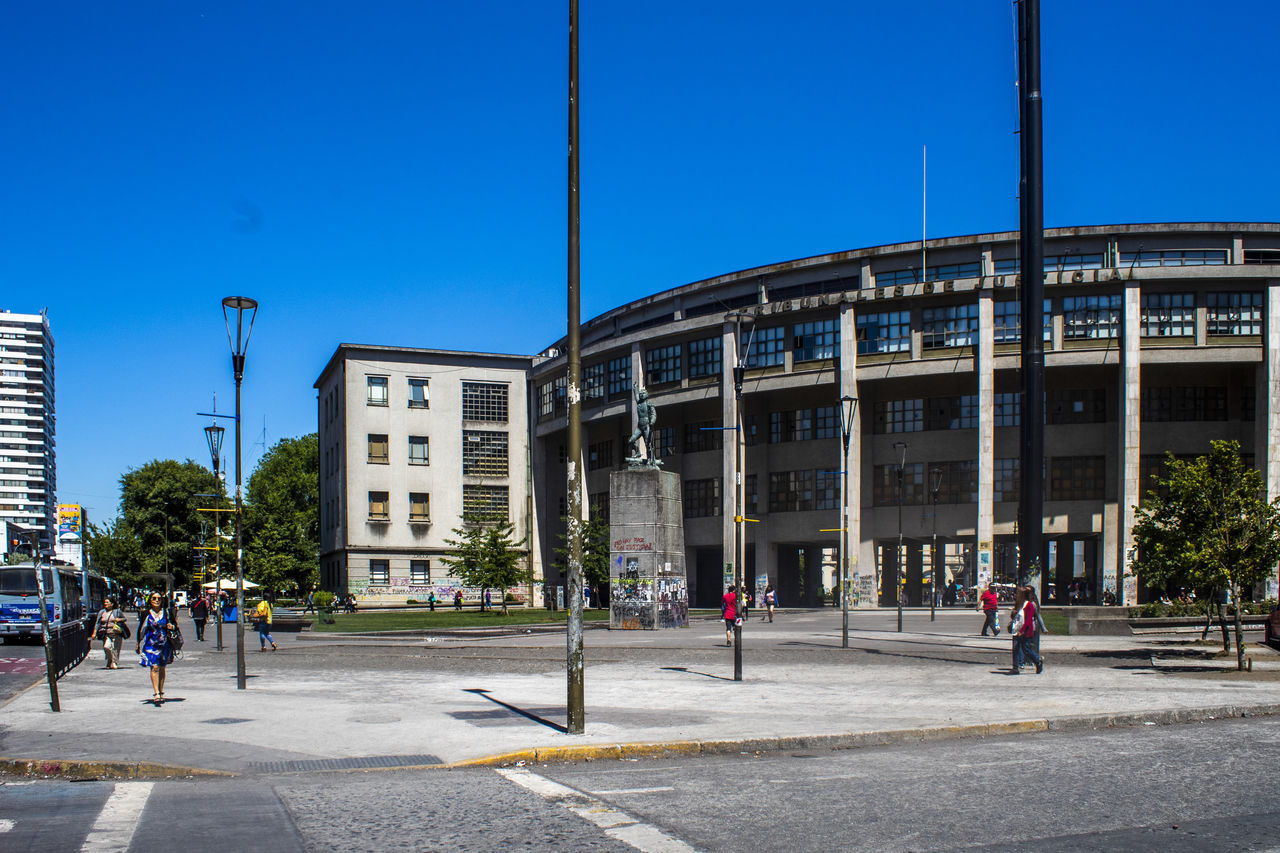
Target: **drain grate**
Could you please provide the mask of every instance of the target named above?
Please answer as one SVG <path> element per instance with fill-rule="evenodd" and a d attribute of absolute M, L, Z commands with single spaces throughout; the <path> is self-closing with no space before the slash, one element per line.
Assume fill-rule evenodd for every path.
<path fill-rule="evenodd" d="M 277 773 L 404 767 L 441 764 L 441 760 L 438 756 L 427 754 L 413 755 L 372 756 L 355 758 L 303 760 L 266 762 L 251 762 L 248 766 L 255 771 Z"/>
<path fill-rule="evenodd" d="M 229 725 L 253 721 L 250 719 L 245 718 L 223 717 L 221 718 L 215 718 L 203 721 L 204 724 L 221 725 Z"/>

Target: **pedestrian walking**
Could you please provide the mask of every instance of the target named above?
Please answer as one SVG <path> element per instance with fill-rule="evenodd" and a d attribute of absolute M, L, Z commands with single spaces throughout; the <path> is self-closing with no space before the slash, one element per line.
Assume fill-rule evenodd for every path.
<path fill-rule="evenodd" d="M 190 614 L 195 625 L 197 641 L 204 641 L 205 628 L 209 614 L 209 607 L 207 599 L 203 596 L 197 596 L 192 601 L 190 608 Z"/>
<path fill-rule="evenodd" d="M 742 611 L 741 616 L 744 622 L 749 619 L 749 611 L 754 603 L 753 591 L 749 587 L 744 590 L 742 600 Z"/>
<path fill-rule="evenodd" d="M 766 620 L 771 623 L 773 622 L 775 609 L 777 601 L 777 594 L 771 584 L 766 586 L 764 597 L 764 602 L 766 615 L 762 617 L 762 621 Z"/>
<path fill-rule="evenodd" d="M 166 668 L 174 659 L 174 649 L 169 637 L 170 615 L 162 606 L 162 596 L 158 593 L 151 593 L 148 600 L 149 608 L 141 620 L 137 637 L 136 651 L 140 656 L 140 666 L 150 668 L 150 677 L 153 688 L 153 704 L 157 707 L 163 706 Z"/>
<path fill-rule="evenodd" d="M 487 609 L 492 611 L 491 591 L 487 589 L 484 592 L 484 607 L 482 607 L 482 611 L 483 610 Z"/>
<path fill-rule="evenodd" d="M 726 635 L 726 646 L 731 646 L 733 643 L 733 632 L 736 622 L 736 616 L 737 602 L 736 587 L 731 585 L 728 590 L 724 595 L 722 601 L 722 617 L 725 623 Z"/>
<path fill-rule="evenodd" d="M 113 597 L 108 596 L 104 598 L 103 607 L 98 613 L 95 625 L 94 638 L 103 641 L 103 648 L 107 669 L 119 669 L 118 664 L 121 646 L 127 630 L 127 621 L 122 610 L 118 609 Z"/>
<path fill-rule="evenodd" d="M 309 612 L 314 614 L 316 613 L 314 601 L 314 591 L 308 591 L 305 602 L 304 615 Z"/>
<path fill-rule="evenodd" d="M 277 646 L 270 632 L 272 621 L 272 608 L 265 598 L 258 603 L 254 616 L 260 640 L 260 652 L 265 652 L 269 642 L 273 652 L 277 650 Z"/>
<path fill-rule="evenodd" d="M 434 592 L 430 592 L 428 598 L 427 603 L 431 612 L 435 611 L 437 599 Z"/>
<path fill-rule="evenodd" d="M 460 590 L 455 592 L 454 597 L 454 609 L 457 611 L 461 611 L 463 607 L 463 595 Z"/>
<path fill-rule="evenodd" d="M 986 636 L 989 628 L 993 631 L 992 636 L 998 636 L 1000 632 L 998 614 L 999 601 L 996 592 L 989 584 L 979 597 L 979 608 L 984 614 L 984 621 L 981 632 L 981 636 Z"/>
<path fill-rule="evenodd" d="M 1017 587 L 1009 631 L 1012 637 L 1012 674 L 1020 674 L 1022 665 L 1027 661 L 1034 663 L 1036 674 L 1041 674 L 1044 664 L 1036 648 L 1039 642 L 1033 642 L 1038 632 L 1038 610 L 1032 600 L 1034 593 L 1029 587 Z"/>

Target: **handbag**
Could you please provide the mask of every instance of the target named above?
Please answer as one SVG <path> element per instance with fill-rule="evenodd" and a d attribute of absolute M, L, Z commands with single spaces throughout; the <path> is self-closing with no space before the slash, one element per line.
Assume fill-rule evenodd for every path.
<path fill-rule="evenodd" d="M 1015 615 L 1009 629 L 1009 633 L 1016 635 L 1021 633 L 1024 626 L 1024 616 L 1025 604 L 1024 607 L 1019 609 Z"/>
<path fill-rule="evenodd" d="M 122 619 L 116 623 L 118 629 L 121 633 L 121 637 L 126 640 L 132 637 L 132 633 L 127 621 Z"/>
<path fill-rule="evenodd" d="M 181 651 L 183 644 L 183 638 L 180 629 L 176 623 L 169 621 L 166 625 L 166 632 L 169 645 L 175 651 Z"/>

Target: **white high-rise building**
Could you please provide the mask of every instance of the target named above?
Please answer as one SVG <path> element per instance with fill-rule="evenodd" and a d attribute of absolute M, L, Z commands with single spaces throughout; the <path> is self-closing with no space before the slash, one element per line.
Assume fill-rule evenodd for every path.
<path fill-rule="evenodd" d="M 56 540 L 57 522 L 56 486 L 54 344 L 46 314 L 14 314 L 7 309 L 0 312 L 0 522 L 11 522 L 41 531 L 41 548 L 52 548 Z"/>

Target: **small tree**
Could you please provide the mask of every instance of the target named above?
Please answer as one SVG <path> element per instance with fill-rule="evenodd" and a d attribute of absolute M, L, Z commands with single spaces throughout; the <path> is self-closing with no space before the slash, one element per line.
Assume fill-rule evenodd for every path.
<path fill-rule="evenodd" d="M 1226 586 L 1235 605 L 1235 626 L 1238 670 L 1245 668 L 1240 593 L 1267 578 L 1280 560 L 1280 497 L 1268 504 L 1261 474 L 1243 465 L 1237 441 L 1212 441 L 1210 454 L 1191 461 L 1180 461 L 1169 454 L 1165 477 L 1153 477 L 1168 496 L 1150 490 L 1145 504 L 1137 509 L 1138 519 L 1133 529 L 1135 547 L 1131 562 L 1133 571 L 1146 581 L 1199 587 Z"/>
<path fill-rule="evenodd" d="M 531 581 L 532 572 L 523 564 L 526 539 L 514 540 L 514 527 L 509 521 L 502 521 L 486 527 L 486 520 L 473 516 L 463 516 L 463 526 L 452 530 L 457 538 L 445 540 L 454 551 L 454 556 L 442 557 L 442 561 L 465 585 L 481 587 L 482 592 L 492 588 L 501 590 L 503 613 L 507 615 L 508 609 L 505 592 L 508 588 Z"/>
<path fill-rule="evenodd" d="M 596 589 L 598 597 L 601 590 L 609 590 L 609 565 L 610 555 L 608 522 L 602 519 L 602 511 L 597 507 L 592 507 L 588 518 L 582 525 L 583 554 L 582 563 L 584 582 L 589 586 Z M 563 532 L 558 535 L 561 543 L 555 550 L 562 574 L 566 572 L 568 555 L 567 533 Z"/>

